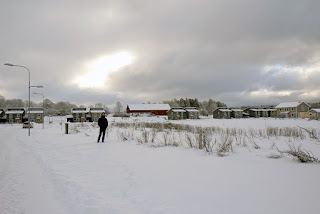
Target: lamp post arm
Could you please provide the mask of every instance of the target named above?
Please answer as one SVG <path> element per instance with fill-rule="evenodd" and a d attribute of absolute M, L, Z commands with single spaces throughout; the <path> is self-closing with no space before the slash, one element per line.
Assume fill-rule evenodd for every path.
<path fill-rule="evenodd" d="M 30 120 L 30 87 L 31 89 L 30 82 L 30 71 L 26 66 L 18 65 L 10 65 L 12 66 L 25 68 L 28 72 L 29 76 L 29 81 L 28 85 L 29 84 L 28 88 L 29 94 L 28 92 L 29 96 L 28 111 L 28 120 L 29 124 L 31 121 Z M 30 124 L 28 126 L 28 136 L 30 136 Z"/>
<path fill-rule="evenodd" d="M 9 63 L 5 63 L 4 65 L 9 66 L 20 67 L 24 68 L 28 71 L 29 77 L 29 84 L 28 88 L 29 96 L 29 102 L 28 107 L 29 105 L 28 110 L 28 122 L 30 123 L 30 70 L 25 66 L 21 65 L 17 65 Z M 28 126 L 28 136 L 30 136 L 30 124 Z"/>

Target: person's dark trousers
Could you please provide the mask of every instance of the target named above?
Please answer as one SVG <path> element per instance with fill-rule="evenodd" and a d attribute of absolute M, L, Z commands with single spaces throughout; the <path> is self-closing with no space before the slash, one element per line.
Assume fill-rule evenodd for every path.
<path fill-rule="evenodd" d="M 101 133 L 102 135 L 102 142 L 104 142 L 105 135 L 106 129 L 100 128 L 100 130 L 98 139 L 97 143 L 98 142 L 100 141 Z"/>

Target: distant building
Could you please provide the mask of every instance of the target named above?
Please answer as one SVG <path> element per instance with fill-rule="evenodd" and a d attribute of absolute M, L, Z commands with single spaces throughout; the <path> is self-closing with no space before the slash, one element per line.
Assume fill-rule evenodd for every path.
<path fill-rule="evenodd" d="M 276 118 L 277 116 L 277 109 L 268 109 L 269 111 L 269 117 L 271 117 Z"/>
<path fill-rule="evenodd" d="M 261 117 L 262 113 L 261 115 L 261 109 L 251 108 L 247 110 L 247 112 L 249 115 L 249 117 L 257 117 L 255 118 L 260 117 Z"/>
<path fill-rule="evenodd" d="M 169 112 L 170 108 L 169 104 L 128 104 L 127 107 L 126 112 L 131 115 L 135 115 L 136 116 L 142 114 L 163 115 L 168 115 L 168 110 Z"/>
<path fill-rule="evenodd" d="M 72 118 L 72 122 L 86 122 L 86 116 L 88 112 L 87 108 L 72 108 L 71 110 Z"/>
<path fill-rule="evenodd" d="M 231 111 L 231 117 L 236 118 L 243 118 L 243 110 L 241 109 L 230 109 Z"/>
<path fill-rule="evenodd" d="M 304 114 L 308 112 L 311 106 L 303 102 L 288 102 L 286 103 L 281 103 L 274 108 L 277 109 L 277 117 L 282 118 L 297 118 L 301 117 L 300 114 L 300 113 Z"/>
<path fill-rule="evenodd" d="M 185 107 L 184 109 L 186 112 L 186 118 L 189 119 L 199 119 L 199 110 L 195 107 Z"/>
<path fill-rule="evenodd" d="M 260 117 L 269 117 L 269 109 L 261 109 L 260 115 L 262 116 Z"/>
<path fill-rule="evenodd" d="M 103 112 L 106 112 L 102 109 L 104 108 L 90 108 L 90 109 L 88 113 L 87 119 L 91 122 L 98 122 L 98 120 Z"/>
<path fill-rule="evenodd" d="M 231 117 L 231 112 L 233 112 L 229 109 L 225 108 L 218 108 L 214 110 L 213 113 L 213 118 L 220 119 L 230 119 Z"/>
<path fill-rule="evenodd" d="M 316 108 L 309 110 L 308 114 L 309 112 L 310 116 L 310 120 L 311 119 L 319 120 L 320 118 L 320 108 Z"/>
<path fill-rule="evenodd" d="M 24 108 L 8 108 L 6 112 L 5 113 L 6 118 L 6 122 L 13 123 L 20 123 L 24 122 L 25 110 Z"/>
<path fill-rule="evenodd" d="M 43 123 L 43 115 L 44 113 L 43 108 L 30 108 L 30 122 Z M 27 110 L 27 116 L 29 112 Z"/>
<path fill-rule="evenodd" d="M 185 119 L 187 118 L 186 111 L 184 108 L 180 107 L 175 107 L 171 108 L 168 112 L 168 120 L 178 120 Z"/>
<path fill-rule="evenodd" d="M 67 122 L 97 122 L 100 117 L 102 112 L 106 112 L 102 109 L 104 108 L 88 108 L 82 107 L 84 108 L 72 108 L 71 111 L 71 115 L 67 115 L 66 118 L 67 118 Z"/>
<path fill-rule="evenodd" d="M 262 117 L 277 117 L 277 111 L 276 109 L 268 108 L 250 108 L 243 110 L 250 116 L 248 117 L 253 117 L 257 118 Z"/>

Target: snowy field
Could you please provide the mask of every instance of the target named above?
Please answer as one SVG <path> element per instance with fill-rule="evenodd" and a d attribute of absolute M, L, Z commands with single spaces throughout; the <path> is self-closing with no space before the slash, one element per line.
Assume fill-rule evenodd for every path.
<path fill-rule="evenodd" d="M 314 160 L 320 159 L 320 122 L 298 119 L 240 119 L 220 120 L 209 118 L 198 120 L 168 121 L 162 118 L 109 118 L 109 126 L 105 143 L 96 143 L 99 128 L 94 124 L 89 123 L 79 124 L 69 124 L 69 134 L 65 134 L 65 118 L 56 117 L 52 124 L 48 125 L 48 117 L 43 130 L 41 124 L 36 124 L 28 138 L 28 130 L 19 125 L 0 124 L 0 214 L 24 213 L 29 214 L 149 214 L 189 214 L 200 213 L 247 214 L 306 213 L 310 214 L 319 213 L 320 207 L 319 199 L 320 185 L 320 163 L 302 163 L 288 152 L 293 150 L 306 152 L 312 156 Z M 154 127 L 150 127 L 150 123 L 163 124 L 164 128 Z M 146 129 L 141 126 L 147 124 Z"/>

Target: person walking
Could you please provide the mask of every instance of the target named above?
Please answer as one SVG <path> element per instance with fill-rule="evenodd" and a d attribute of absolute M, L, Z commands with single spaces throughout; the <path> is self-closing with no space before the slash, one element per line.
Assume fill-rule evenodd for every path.
<path fill-rule="evenodd" d="M 101 136 L 102 133 L 102 142 L 104 142 L 105 135 L 106 129 L 108 126 L 108 121 L 106 117 L 105 118 L 105 114 L 104 111 L 101 115 L 101 116 L 98 121 L 98 126 L 100 127 L 99 136 L 97 142 L 98 143 L 99 143 Z"/>

